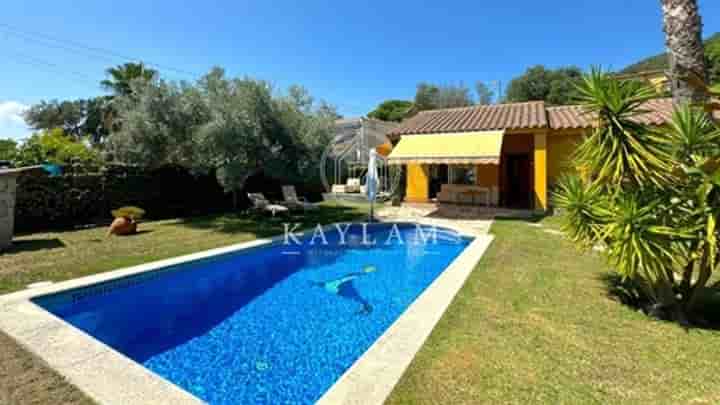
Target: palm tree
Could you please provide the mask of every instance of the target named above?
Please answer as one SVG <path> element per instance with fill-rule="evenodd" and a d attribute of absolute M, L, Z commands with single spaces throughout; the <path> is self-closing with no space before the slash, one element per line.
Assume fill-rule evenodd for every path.
<path fill-rule="evenodd" d="M 702 40 L 702 23 L 697 0 L 661 0 L 667 49 L 669 56 L 670 68 L 669 72 L 673 97 L 676 104 L 695 103 L 703 103 L 707 101 L 707 93 L 703 87 L 707 82 L 707 71 Z"/>
<path fill-rule="evenodd" d="M 128 63 L 107 69 L 106 73 L 111 77 L 101 82 L 102 87 L 116 95 L 128 95 L 132 93 L 131 84 L 133 80 L 140 79 L 148 81 L 154 80 L 157 76 L 158 72 L 145 66 L 142 62 L 138 63 Z"/>

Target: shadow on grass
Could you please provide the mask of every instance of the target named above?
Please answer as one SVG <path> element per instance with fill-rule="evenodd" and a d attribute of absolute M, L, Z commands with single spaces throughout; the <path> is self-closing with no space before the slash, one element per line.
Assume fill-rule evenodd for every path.
<path fill-rule="evenodd" d="M 517 222 L 534 223 L 538 223 L 548 217 L 548 215 L 542 214 L 533 213 L 526 216 L 516 216 L 498 215 L 494 217 L 495 221 L 508 222 Z"/>
<path fill-rule="evenodd" d="M 634 288 L 631 280 L 623 280 L 620 275 L 613 273 L 604 273 L 599 276 L 599 280 L 604 284 L 609 298 L 622 304 L 636 311 L 641 311 L 649 317 L 657 320 L 670 321 L 666 313 L 656 306 L 647 298 L 637 293 L 638 290 Z M 720 331 L 720 288 L 716 285 L 705 288 L 700 298 L 699 311 L 692 314 L 692 320 L 690 325 L 683 325 L 684 327 Z"/>
<path fill-rule="evenodd" d="M 631 283 L 627 280 L 623 280 L 619 274 L 613 273 L 604 273 L 598 276 L 598 277 L 605 287 L 608 297 L 624 305 L 632 308 L 636 310 L 642 310 L 650 304 L 647 300 L 637 294 Z"/>
<path fill-rule="evenodd" d="M 298 229 L 314 227 L 318 224 L 323 225 L 338 222 L 355 222 L 367 220 L 367 212 L 359 208 L 339 205 L 335 206 L 322 205 L 317 210 L 309 211 L 295 211 L 284 214 L 277 214 L 274 218 L 270 213 L 254 212 L 249 212 L 202 217 L 184 219 L 180 224 L 191 228 L 209 230 L 230 234 L 246 233 L 255 235 L 257 237 L 268 237 L 283 234 L 286 224 L 299 224 Z"/>
<path fill-rule="evenodd" d="M 31 252 L 45 250 L 52 250 L 66 247 L 65 245 L 60 239 L 54 238 L 52 239 L 42 239 L 20 240 L 14 241 L 10 247 L 3 251 L 0 251 L 0 255 L 7 254 L 14 254 L 26 252 Z"/>
<path fill-rule="evenodd" d="M 139 230 L 134 233 L 126 235 L 121 236 L 123 237 L 134 237 L 139 236 L 144 234 L 148 234 L 154 232 L 153 230 L 152 230 L 143 229 Z"/>

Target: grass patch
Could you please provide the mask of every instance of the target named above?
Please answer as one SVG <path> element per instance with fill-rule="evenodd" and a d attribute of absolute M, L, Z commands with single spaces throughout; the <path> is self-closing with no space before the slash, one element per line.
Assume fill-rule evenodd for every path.
<path fill-rule="evenodd" d="M 31 355 L 20 347 L 7 335 L 0 333 L 0 404 L 11 405 L 31 405 L 58 404 L 89 405 L 94 403 L 73 386 L 68 383 L 59 375 L 46 366 L 42 361 Z"/>
<path fill-rule="evenodd" d="M 283 234 L 285 222 L 300 223 L 302 227 L 311 227 L 318 223 L 322 224 L 363 219 L 367 214 L 367 204 L 342 204 L 326 203 L 317 210 L 303 214 L 295 213 L 289 216 L 279 215 L 275 218 L 262 214 L 237 215 L 233 214 L 215 216 L 140 223 L 138 234 L 125 237 L 106 237 L 107 228 L 96 228 L 74 231 L 39 233 L 17 237 L 10 249 L 0 255 L 0 294 L 23 289 L 29 284 L 40 281 L 61 281 L 154 261 L 183 255 L 260 238 Z"/>
<path fill-rule="evenodd" d="M 719 333 L 706 330 L 686 330 L 673 324 L 655 321 L 612 299 L 608 293 L 607 277 L 609 270 L 601 256 L 595 253 L 580 254 L 562 236 L 546 233 L 546 229 L 558 229 L 558 219 L 550 218 L 542 222 L 543 227 L 533 227 L 522 221 L 500 220 L 492 228 L 496 239 L 404 376 L 389 399 L 388 404 L 568 403 L 650 403 L 663 404 L 720 402 L 720 376 L 717 372 L 717 361 L 720 356 Z"/>

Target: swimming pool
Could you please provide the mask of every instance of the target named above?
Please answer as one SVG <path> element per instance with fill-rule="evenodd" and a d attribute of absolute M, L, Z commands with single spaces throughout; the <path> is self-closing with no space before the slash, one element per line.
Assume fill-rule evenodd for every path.
<path fill-rule="evenodd" d="M 406 224 L 394 229 L 389 225 L 351 226 L 344 235 L 336 230 L 327 231 L 322 238 L 306 236 L 299 245 L 280 243 L 175 266 L 101 284 L 33 299 L 35 303 L 156 373 L 209 403 L 314 403 L 341 376 L 471 242 L 448 230 L 438 230 L 433 239 L 432 229 Z M 376 240 L 376 245 L 369 246 L 362 241 Z"/>

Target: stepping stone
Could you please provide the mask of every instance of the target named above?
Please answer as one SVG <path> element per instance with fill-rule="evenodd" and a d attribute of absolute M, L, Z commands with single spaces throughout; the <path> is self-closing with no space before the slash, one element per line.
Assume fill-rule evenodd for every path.
<path fill-rule="evenodd" d="M 544 226 L 540 223 L 528 223 L 528 226 L 541 228 L 542 227 Z"/>
<path fill-rule="evenodd" d="M 552 229 L 545 229 L 544 232 L 549 234 L 561 236 L 565 234 L 561 231 Z"/>

